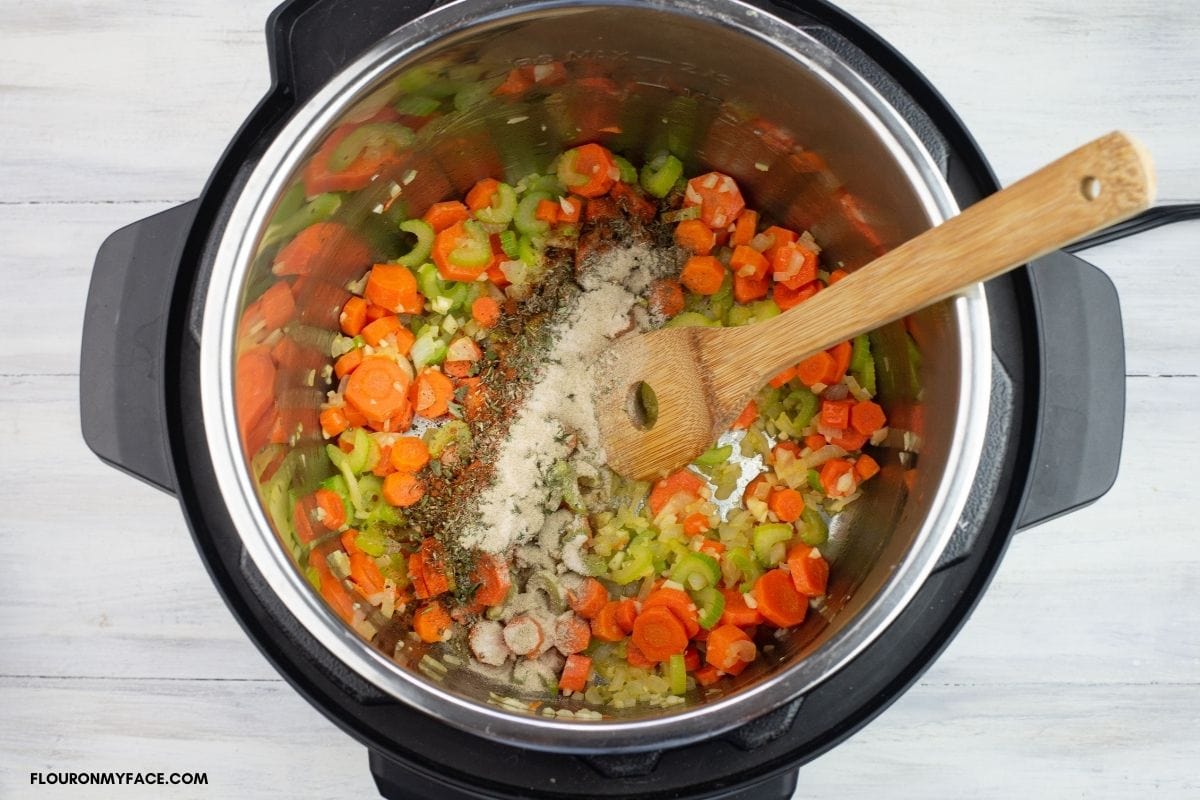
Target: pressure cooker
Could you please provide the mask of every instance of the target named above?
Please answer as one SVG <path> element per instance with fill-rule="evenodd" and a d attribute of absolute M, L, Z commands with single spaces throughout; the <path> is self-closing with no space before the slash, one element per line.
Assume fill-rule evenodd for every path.
<path fill-rule="evenodd" d="M 128 226 L 111 235 L 98 253 L 87 304 L 80 375 L 84 438 L 102 460 L 178 497 L 200 555 L 230 609 L 263 654 L 310 703 L 366 746 L 379 791 L 388 798 L 785 798 L 797 787 L 798 769 L 866 724 L 910 686 L 953 637 L 983 593 L 1013 533 L 1097 500 L 1116 480 L 1123 426 L 1124 349 L 1117 293 L 1104 274 L 1062 251 L 914 315 L 907 327 L 921 345 L 921 392 L 880 397 L 888 411 L 920 419 L 919 446 L 909 447 L 912 482 L 882 479 L 835 525 L 830 603 L 824 614 L 780 641 L 771 656 L 713 692 L 672 707 L 611 710 L 592 720 L 525 714 L 487 702 L 489 686 L 465 672 L 436 681 L 343 624 L 307 583 L 273 528 L 251 476 L 235 413 L 237 325 L 248 298 L 270 278 L 270 262 L 261 257 L 273 212 L 329 132 L 403 100 L 431 75 L 453 77 L 454 107 L 418 134 L 403 181 L 340 211 L 347 224 L 367 224 L 398 191 L 412 209 L 461 195 L 480 177 L 526 175 L 572 144 L 596 141 L 637 161 L 668 149 L 693 173 L 718 168 L 736 178 L 753 205 L 791 226 L 813 231 L 829 259 L 850 271 L 999 188 L 981 152 L 946 102 L 904 58 L 855 20 L 822 0 L 526 0 L 462 0 L 438 6 L 411 0 L 291 0 L 273 12 L 267 27 L 273 86 L 233 139 L 198 199 Z M 568 77 L 540 90 L 498 101 L 486 88 L 520 65 L 561 69 Z M 314 417 L 323 396 L 298 369 L 277 378 L 275 392 Z M 322 310 L 328 293 L 296 290 L 296 325 L 337 327 Z M 887 353 L 880 370 L 909 369 L 900 329 L 880 332 Z"/>

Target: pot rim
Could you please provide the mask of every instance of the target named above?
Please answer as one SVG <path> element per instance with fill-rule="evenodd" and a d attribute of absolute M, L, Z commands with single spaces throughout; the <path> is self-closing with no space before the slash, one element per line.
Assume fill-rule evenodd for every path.
<path fill-rule="evenodd" d="M 343 663 L 385 693 L 465 731 L 525 747 L 562 752 L 617 752 L 656 749 L 690 743 L 742 725 L 797 697 L 831 676 L 872 642 L 909 603 L 936 564 L 962 513 L 981 456 L 988 413 L 991 360 L 988 314 L 982 287 L 976 286 L 950 302 L 960 333 L 958 414 L 947 460 L 947 476 L 939 486 L 914 542 L 885 585 L 848 624 L 816 652 L 727 697 L 637 720 L 567 721 L 507 712 L 454 694 L 399 667 L 336 617 L 309 585 L 280 543 L 258 500 L 239 441 L 233 395 L 235 336 L 241 286 L 274 203 L 295 169 L 347 107 L 377 81 L 431 45 L 472 28 L 531 13 L 598 6 L 623 6 L 684 15 L 732 28 L 778 50 L 814 74 L 853 107 L 903 167 L 932 226 L 957 213 L 958 207 L 942 175 L 912 129 L 875 89 L 828 48 L 798 28 L 739 0 L 694 5 L 686 0 L 539 0 L 514 7 L 509 0 L 460 0 L 434 10 L 389 34 L 329 81 L 281 129 L 247 177 L 222 231 L 205 293 L 200 332 L 200 395 L 204 432 L 220 491 L 246 552 L 273 591 L 309 633 Z"/>

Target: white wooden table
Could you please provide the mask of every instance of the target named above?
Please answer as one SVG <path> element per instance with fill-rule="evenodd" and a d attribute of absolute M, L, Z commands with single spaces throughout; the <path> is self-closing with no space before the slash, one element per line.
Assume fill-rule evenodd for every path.
<path fill-rule="evenodd" d="M 105 796 L 97 790 L 30 788 L 29 772 L 41 770 L 207 770 L 206 789 L 111 789 L 113 797 L 374 797 L 363 749 L 303 702 L 265 663 L 222 605 L 194 551 L 175 501 L 101 465 L 81 442 L 77 408 L 78 340 L 92 257 L 107 232 L 196 195 L 226 141 L 268 85 L 263 25 L 274 1 L 3 0 L 0 5 L 0 411 L 8 435 L 0 448 L 0 560 L 7 574 L 0 600 L 0 798 Z M 1200 524 L 1200 225 L 1191 222 L 1089 253 L 1117 281 L 1126 325 L 1128 414 L 1121 479 L 1100 504 L 1015 538 L 993 585 L 963 632 L 917 686 L 864 731 L 802 771 L 802 797 L 1198 796 L 1200 790 Z M 1105 129 L 1121 126 L 1142 136 L 1158 159 L 1163 200 L 1200 201 L 1200 14 L 1193 0 L 926 0 L 844 0 L 848 7 L 912 58 L 958 109 L 1006 182 Z"/>

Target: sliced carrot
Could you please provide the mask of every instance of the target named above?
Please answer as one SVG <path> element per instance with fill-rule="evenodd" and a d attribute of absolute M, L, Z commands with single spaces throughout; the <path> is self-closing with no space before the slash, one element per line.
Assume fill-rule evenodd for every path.
<path fill-rule="evenodd" d="M 724 543 L 718 540 L 710 539 L 705 539 L 700 546 L 700 551 L 715 558 L 719 559 L 725 551 L 726 547 Z"/>
<path fill-rule="evenodd" d="M 686 592 L 681 590 L 663 587 L 652 591 L 646 598 L 642 605 L 642 615 L 648 609 L 658 607 L 666 607 L 677 617 L 684 627 L 689 639 L 699 633 L 698 611 L 694 603 Z"/>
<path fill-rule="evenodd" d="M 828 385 L 833 385 L 841 382 L 849 366 L 852 353 L 852 343 L 848 341 L 834 346 L 827 351 L 835 362 L 823 381 Z"/>
<path fill-rule="evenodd" d="M 565 692 L 584 692 L 592 669 L 592 658 L 575 653 L 568 656 L 564 664 L 558 683 L 559 690 Z"/>
<path fill-rule="evenodd" d="M 670 318 L 682 312 L 685 300 L 680 281 L 672 279 L 658 279 L 651 285 L 648 295 L 648 303 L 651 310 L 665 318 Z"/>
<path fill-rule="evenodd" d="M 255 302 L 268 330 L 280 328 L 288 322 L 294 314 L 296 306 L 290 285 L 285 281 L 277 281 L 268 288 Z"/>
<path fill-rule="evenodd" d="M 608 602 L 609 598 L 608 592 L 602 583 L 594 578 L 586 578 L 576 590 L 568 591 L 568 602 L 574 612 L 585 619 L 592 619 L 596 617 Z"/>
<path fill-rule="evenodd" d="M 365 342 L 373 347 L 378 347 L 385 338 L 404 328 L 398 317 L 394 315 L 389 315 L 378 319 L 365 326 L 362 330 L 362 335 Z"/>
<path fill-rule="evenodd" d="M 483 264 L 477 267 L 465 267 L 454 263 L 451 255 L 469 235 L 463 223 L 459 221 L 439 231 L 435 237 L 432 253 L 432 259 L 438 268 L 440 276 L 447 281 L 472 282 L 488 269 L 488 264 Z"/>
<path fill-rule="evenodd" d="M 601 641 L 616 642 L 625 638 L 626 634 L 617 621 L 618 601 L 608 601 L 590 622 L 593 636 Z"/>
<path fill-rule="evenodd" d="M 235 387 L 235 401 L 238 423 L 244 441 L 249 432 L 274 405 L 275 393 L 276 367 L 266 347 L 259 347 L 244 352 L 237 360 Z"/>
<path fill-rule="evenodd" d="M 475 184 L 465 197 L 466 205 L 471 211 L 478 211 L 490 207 L 493 199 L 499 188 L 500 182 L 492 178 L 484 178 Z"/>
<path fill-rule="evenodd" d="M 438 233 L 468 219 L 470 215 L 467 206 L 457 201 L 446 201 L 432 204 L 426 212 L 422 219 L 427 223 Z"/>
<path fill-rule="evenodd" d="M 744 199 L 734 179 L 720 172 L 712 172 L 690 179 L 685 194 L 685 204 L 689 206 L 700 205 L 700 218 L 713 229 L 723 229 L 735 220 L 745 207 Z"/>
<path fill-rule="evenodd" d="M 751 637 L 739 627 L 727 624 L 722 624 L 710 631 L 707 643 L 706 658 L 707 663 L 724 672 L 735 674 L 734 670 L 740 672 L 739 663 L 746 664 L 754 660 L 757 655 L 757 649 Z"/>
<path fill-rule="evenodd" d="M 618 181 L 611 189 L 610 196 L 617 201 L 618 207 L 624 211 L 628 216 L 638 220 L 645 224 L 652 222 L 657 214 L 657 207 L 642 191 L 638 186 Z"/>
<path fill-rule="evenodd" d="M 852 479 L 852 465 L 846 459 L 831 459 L 823 464 L 819 473 L 820 481 L 827 495 L 834 497 L 846 496 L 852 493 L 853 488 L 847 491 L 839 487 L 844 476 L 850 475 Z"/>
<path fill-rule="evenodd" d="M 749 428 L 758 417 L 758 408 L 756 402 L 752 400 L 735 420 L 731 427 L 736 430 L 743 430 Z"/>
<path fill-rule="evenodd" d="M 773 388 L 780 388 L 797 375 L 797 370 L 795 366 L 792 366 L 779 373 L 769 381 L 769 385 Z"/>
<path fill-rule="evenodd" d="M 339 380 L 347 375 L 351 374 L 363 361 L 364 355 L 361 349 L 357 348 L 346 353 L 342 356 L 338 358 L 334 365 L 334 373 Z"/>
<path fill-rule="evenodd" d="M 734 232 L 730 235 L 729 245 L 736 247 L 750 244 L 756 234 L 759 216 L 756 211 L 746 209 L 737 217 Z"/>
<path fill-rule="evenodd" d="M 705 481 L 697 474 L 687 469 L 683 469 L 656 482 L 649 495 L 647 502 L 653 516 L 657 516 L 671 498 L 680 493 L 697 496 L 701 488 L 705 485 Z"/>
<path fill-rule="evenodd" d="M 449 591 L 451 586 L 447 571 L 447 561 L 445 551 L 441 544 L 434 537 L 428 537 L 423 540 L 417 553 L 418 561 L 418 571 L 422 578 L 429 593 L 427 596 L 436 596 Z"/>
<path fill-rule="evenodd" d="M 312 274 L 349 276 L 371 261 L 371 251 L 365 242 L 343 224 L 334 222 L 318 222 L 304 229 L 276 254 L 271 270 L 277 275 L 307 275 Z"/>
<path fill-rule="evenodd" d="M 854 472 L 859 481 L 865 481 L 879 473 L 880 467 L 876 460 L 866 453 L 860 454 L 854 465 Z"/>
<path fill-rule="evenodd" d="M 757 604 L 756 608 L 765 619 L 778 627 L 785 628 L 800 624 L 805 618 L 808 608 L 807 599 L 797 592 L 788 573 L 781 569 L 772 569 L 763 574 L 754 585 L 752 593 Z"/>
<path fill-rule="evenodd" d="M 500 307 L 498 302 L 493 298 L 486 296 L 482 296 L 473 301 L 471 309 L 472 318 L 479 324 L 485 328 L 493 328 L 499 322 L 500 314 Z"/>
<path fill-rule="evenodd" d="M 369 596 L 383 591 L 385 587 L 385 580 L 378 566 L 372 557 L 362 551 L 358 551 L 350 554 L 349 558 L 351 578 L 363 594 Z"/>
<path fill-rule="evenodd" d="M 674 241 L 680 247 L 696 255 L 709 255 L 716 245 L 716 237 L 712 229 L 702 221 L 698 219 L 681 221 L 676 227 L 673 234 Z"/>
<path fill-rule="evenodd" d="M 766 258 L 760 253 L 747 245 L 739 245 L 734 250 L 730 258 L 730 267 L 737 277 L 750 278 L 760 281 L 767 276 L 769 266 Z"/>
<path fill-rule="evenodd" d="M 684 658 L 684 667 L 686 672 L 693 672 L 701 667 L 702 660 L 698 650 L 694 647 L 690 647 L 685 651 Z"/>
<path fill-rule="evenodd" d="M 649 670 L 656 666 L 656 662 L 650 659 L 631 641 L 626 643 L 626 659 L 630 666 L 637 668 Z"/>
<path fill-rule="evenodd" d="M 346 523 L 347 518 L 344 504 L 340 496 L 331 490 L 323 488 L 315 491 L 315 499 L 318 508 L 322 510 L 321 521 L 324 526 L 330 530 L 340 530 Z"/>
<path fill-rule="evenodd" d="M 354 604 L 342 582 L 333 575 L 322 552 L 313 551 L 309 558 L 309 563 L 318 573 L 320 585 L 320 594 L 340 618 L 347 622 L 351 621 L 355 614 Z"/>
<path fill-rule="evenodd" d="M 578 653 L 586 649 L 590 643 L 591 633 L 589 623 L 580 617 L 573 615 L 564 615 L 556 622 L 554 634 L 554 646 L 564 655 L 570 655 Z"/>
<path fill-rule="evenodd" d="M 338 435 L 350 427 L 345 415 L 340 408 L 334 407 L 330 407 L 322 411 L 319 417 L 323 433 L 326 438 L 331 438 Z"/>
<path fill-rule="evenodd" d="M 769 247 L 763 251 L 767 259 L 773 261 L 775 254 L 780 248 L 793 243 L 798 239 L 798 235 L 794 232 L 788 229 L 777 226 L 770 226 L 763 232 L 765 236 L 770 237 L 771 243 Z"/>
<path fill-rule="evenodd" d="M 643 609 L 635 621 L 632 636 L 632 642 L 649 660 L 657 662 L 666 661 L 671 655 L 681 654 L 687 649 L 688 637 L 684 625 L 670 608 L 661 605 Z"/>
<path fill-rule="evenodd" d="M 410 378 L 393 360 L 380 356 L 366 357 L 350 376 L 345 391 L 345 400 L 370 420 L 382 421 L 398 413 L 407 402 L 407 394 Z"/>
<path fill-rule="evenodd" d="M 725 604 L 721 619 L 722 624 L 746 627 L 760 624 L 765 620 L 756 608 L 751 608 L 747 603 L 744 594 L 732 588 L 721 589 L 725 600 Z"/>
<path fill-rule="evenodd" d="M 292 523 L 301 544 L 308 544 L 316 539 L 317 533 L 313 525 L 312 513 L 317 509 L 315 499 L 310 494 L 298 499 L 293 507 Z"/>
<path fill-rule="evenodd" d="M 798 243 L 789 243 L 775 249 L 771 261 L 772 278 L 776 281 L 782 283 L 790 289 L 797 289 L 816 280 L 818 276 L 818 261 L 816 253 Z"/>
<path fill-rule="evenodd" d="M 834 367 L 834 359 L 828 353 L 821 351 L 805 359 L 797 365 L 797 377 L 804 385 L 811 387 L 822 382 L 826 376 Z"/>
<path fill-rule="evenodd" d="M 625 598 L 618 601 L 615 613 L 615 620 L 622 630 L 627 634 L 632 633 L 633 627 L 639 612 L 638 603 L 634 600 L 630 598 Z"/>
<path fill-rule="evenodd" d="M 837 269 L 830 273 L 828 280 L 828 285 L 832 286 L 849 275 L 849 273 L 842 269 Z"/>
<path fill-rule="evenodd" d="M 471 576 L 477 587 L 472 600 L 476 606 L 486 608 L 498 605 L 506 600 L 512 584 L 507 562 L 491 554 L 483 553 L 478 556 Z"/>
<path fill-rule="evenodd" d="M 454 387 L 450 379 L 441 372 L 432 368 L 426 368 L 419 373 L 413 385 L 413 406 L 416 413 L 430 419 L 435 419 L 449 413 L 449 403 L 453 400 Z"/>
<path fill-rule="evenodd" d="M 826 594 L 830 566 L 817 549 L 800 543 L 795 545 L 788 551 L 787 558 L 788 571 L 793 585 L 797 592 L 807 597 L 817 597 Z"/>
<path fill-rule="evenodd" d="M 826 445 L 826 440 L 821 434 L 812 434 L 806 437 L 805 436 L 804 445 L 809 449 L 815 451 L 820 449 Z"/>
<path fill-rule="evenodd" d="M 776 488 L 768 495 L 768 508 L 783 522 L 791 523 L 798 519 L 805 508 L 805 504 L 802 495 L 796 490 L 789 488 Z"/>
<path fill-rule="evenodd" d="M 830 438 L 829 443 L 848 451 L 853 451 L 861 449 L 868 442 L 868 437 L 851 428 L 847 428 L 838 435 Z"/>
<path fill-rule="evenodd" d="M 850 413 L 850 423 L 854 429 L 863 434 L 868 436 L 886 425 L 886 415 L 878 404 L 870 400 L 865 400 L 855 404 Z"/>
<path fill-rule="evenodd" d="M 685 264 L 680 276 L 681 283 L 695 293 L 705 295 L 715 294 L 720 288 L 723 282 L 726 270 L 719 260 L 711 256 L 692 256 Z"/>
<path fill-rule="evenodd" d="M 822 400 L 820 408 L 820 421 L 822 425 L 832 428 L 844 429 L 849 426 L 850 410 L 853 401 L 839 400 Z"/>
<path fill-rule="evenodd" d="M 396 471 L 413 474 L 418 472 L 429 463 L 430 457 L 428 448 L 421 438 L 413 436 L 407 436 L 396 439 L 391 446 L 390 461 Z"/>
<path fill-rule="evenodd" d="M 531 67 L 519 67 L 510 70 L 504 81 L 492 91 L 494 95 L 511 97 L 520 95 L 532 88 L 534 84 Z"/>
<path fill-rule="evenodd" d="M 395 506 L 403 508 L 410 507 L 416 503 L 424 496 L 425 487 L 422 481 L 410 473 L 395 472 L 389 475 L 384 479 L 382 492 L 385 500 Z"/>
<path fill-rule="evenodd" d="M 372 474 L 382 478 L 396 471 L 391 462 L 391 454 L 392 446 L 388 444 L 379 443 L 379 457 L 374 467 L 372 467 Z"/>
<path fill-rule="evenodd" d="M 340 328 L 346 336 L 356 336 L 360 333 L 366 322 L 367 302 L 361 297 L 353 296 L 346 301 L 339 318 Z"/>
<path fill-rule="evenodd" d="M 711 665 L 705 665 L 696 670 L 693 675 L 699 685 L 703 687 L 711 686 L 720 680 L 721 674 L 719 670 Z"/>
<path fill-rule="evenodd" d="M 357 191 L 367 186 L 375 176 L 388 167 L 400 163 L 401 153 L 391 144 L 364 147 L 350 163 L 337 170 L 332 169 L 333 157 L 345 139 L 356 131 L 359 125 L 342 125 L 333 131 L 309 161 L 304 172 L 304 180 L 306 195 L 311 196 L 328 192 L 348 192 Z M 362 122 L 380 121 L 369 119 Z"/>
<path fill-rule="evenodd" d="M 694 536 L 704 533 L 710 529 L 708 517 L 704 514 L 700 513 L 696 513 L 688 516 L 684 519 L 684 533 L 689 536 Z"/>
<path fill-rule="evenodd" d="M 751 480 L 747 485 L 743 493 L 743 505 L 746 505 L 750 499 L 754 499 L 765 501 L 769 490 L 769 486 L 766 473 L 762 473 Z"/>
<path fill-rule="evenodd" d="M 395 313 L 383 307 L 368 303 L 366 313 L 366 322 L 369 323 L 392 314 Z"/>
<path fill-rule="evenodd" d="M 416 279 L 412 272 L 403 265 L 395 264 L 376 264 L 371 269 L 364 290 L 364 297 L 371 303 L 395 313 L 419 314 L 423 309 L 423 300 L 417 289 Z"/>
<path fill-rule="evenodd" d="M 781 283 L 774 283 L 773 288 L 773 298 L 781 310 L 787 310 L 795 306 L 817 294 L 821 287 L 818 281 L 813 282 L 794 290 Z"/>
<path fill-rule="evenodd" d="M 570 172 L 584 180 L 581 185 L 571 185 L 567 187 L 571 192 L 587 198 L 599 197 L 608 193 L 615 183 L 616 164 L 611 153 L 605 148 L 592 142 L 573 149 L 563 155 L 563 159 L 571 159 L 567 166 Z"/>
<path fill-rule="evenodd" d="M 765 277 L 758 279 L 751 277 L 735 276 L 733 280 L 733 294 L 736 301 L 744 304 L 766 297 L 770 290 L 770 279 Z"/>
<path fill-rule="evenodd" d="M 548 199 L 543 199 L 538 202 L 535 211 L 535 219 L 546 222 L 551 225 L 555 225 L 558 221 L 560 208 L 559 204 L 556 200 Z"/>
<path fill-rule="evenodd" d="M 413 615 L 413 629 L 423 642 L 432 643 L 443 641 L 446 637 L 453 623 L 450 616 L 437 600 L 420 607 Z"/>

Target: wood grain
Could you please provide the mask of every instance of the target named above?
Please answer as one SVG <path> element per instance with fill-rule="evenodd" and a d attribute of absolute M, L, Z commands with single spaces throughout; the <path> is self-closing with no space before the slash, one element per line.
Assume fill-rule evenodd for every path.
<path fill-rule="evenodd" d="M 0 447 L 0 555 L 9 570 L 0 605 L 0 797 L 371 797 L 363 748 L 332 726 L 278 679 L 237 627 L 207 580 L 174 501 L 99 464 L 79 439 L 76 405 L 79 318 L 95 248 L 110 230 L 196 195 L 219 152 L 268 84 L 262 26 L 275 1 L 48 0 L 4 3 L 0 47 L 0 402 L 11 434 Z M 1088 253 L 1113 277 L 1122 295 L 1130 380 L 1125 455 L 1117 487 L 1099 504 L 1016 537 L 986 596 L 964 630 L 917 686 L 864 731 L 804 769 L 799 797 L 1193 797 L 1200 793 L 1193 757 L 1200 749 L 1200 553 L 1195 546 L 1195 475 L 1200 469 L 1200 267 L 1194 223 L 1148 234 Z M 844 7 L 891 40 L 950 99 L 1007 183 L 1034 168 L 1042 157 L 1117 126 L 1135 132 L 1156 155 L 1163 199 L 1200 201 L 1195 131 L 1200 129 L 1200 19 L 1189 0 L 1027 0 L 914 4 L 909 0 L 843 0 Z M 103 794 L 28 788 L 28 771 L 53 768 L 208 769 L 208 790 Z"/>

